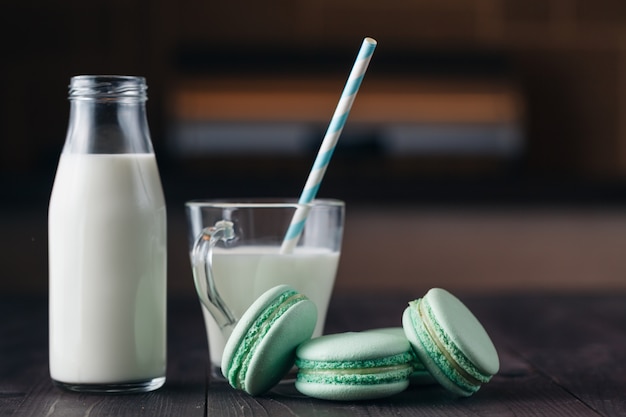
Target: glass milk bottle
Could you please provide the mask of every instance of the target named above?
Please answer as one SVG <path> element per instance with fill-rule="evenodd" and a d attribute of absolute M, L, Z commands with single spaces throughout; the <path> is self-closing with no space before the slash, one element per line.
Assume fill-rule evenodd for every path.
<path fill-rule="evenodd" d="M 49 205 L 49 354 L 51 378 L 56 385 L 75 391 L 106 392 L 142 392 L 157 389 L 165 382 L 166 358 L 166 209 L 159 175 L 150 137 L 145 113 L 146 87 L 144 78 L 123 76 L 78 76 L 72 78 L 69 88 L 70 114 L 68 133 L 58 166 Z"/>

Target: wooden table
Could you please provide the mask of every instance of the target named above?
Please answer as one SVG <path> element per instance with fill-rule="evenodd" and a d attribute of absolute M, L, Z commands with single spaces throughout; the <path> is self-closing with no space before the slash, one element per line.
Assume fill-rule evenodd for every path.
<path fill-rule="evenodd" d="M 472 398 L 458 399 L 435 386 L 410 388 L 401 394 L 383 400 L 345 403 L 315 400 L 298 395 L 291 386 L 282 387 L 265 396 L 253 398 L 207 376 L 207 347 L 199 305 L 195 299 L 172 299 L 169 305 L 169 347 L 168 378 L 165 386 L 156 392 L 132 395 L 91 395 L 66 392 L 52 386 L 47 369 L 47 310 L 45 297 L 0 297 L 0 416 L 239 416 L 371 416 L 466 416 L 470 415 L 517 416 L 626 416 L 626 294 L 613 295 L 521 295 L 461 297 L 483 323 L 493 339 L 501 357 L 501 371 Z M 399 325 L 407 294 L 335 295 L 330 308 L 327 331 L 334 332 Z"/>

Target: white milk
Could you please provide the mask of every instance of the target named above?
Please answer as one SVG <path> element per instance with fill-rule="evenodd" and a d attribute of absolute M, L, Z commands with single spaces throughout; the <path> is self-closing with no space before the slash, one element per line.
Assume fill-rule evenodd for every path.
<path fill-rule="evenodd" d="M 339 261 L 339 252 L 332 252 L 326 249 L 314 248 L 297 248 L 290 254 L 279 254 L 280 247 L 243 246 L 226 250 L 215 247 L 213 257 L 213 271 L 217 289 L 225 302 L 238 319 L 252 303 L 265 291 L 277 285 L 288 284 L 311 299 L 316 304 L 318 311 L 318 320 L 314 335 L 319 336 L 322 332 Z M 206 320 L 211 360 L 214 366 L 219 367 L 225 343 L 225 339 L 208 311 L 203 306 L 203 312 Z"/>
<path fill-rule="evenodd" d="M 50 364 L 51 377 L 57 381 L 76 384 L 112 384 L 128 381 L 143 381 L 164 376 L 166 363 L 166 252 L 165 205 L 154 154 L 63 154 L 60 159 L 49 206 Z"/>

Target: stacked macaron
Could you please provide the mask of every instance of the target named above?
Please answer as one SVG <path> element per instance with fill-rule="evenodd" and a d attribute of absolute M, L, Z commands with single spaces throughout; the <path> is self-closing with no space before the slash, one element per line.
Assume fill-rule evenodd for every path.
<path fill-rule="evenodd" d="M 481 324 L 460 300 L 445 290 L 432 288 L 424 297 L 411 302 L 403 315 L 402 328 L 378 329 L 365 332 L 350 332 L 311 338 L 317 315 L 315 306 L 308 298 L 287 286 L 283 285 L 267 291 L 246 312 L 235 328 L 226 345 L 222 362 L 222 370 L 231 385 L 252 395 L 262 394 L 278 383 L 294 364 L 299 368 L 295 386 L 300 392 L 311 397 L 330 400 L 359 400 L 385 397 L 401 392 L 411 383 L 431 383 L 435 381 L 459 396 L 471 396 L 499 370 L 499 360 L 495 347 Z"/>
<path fill-rule="evenodd" d="M 382 333 L 354 333 L 350 332 L 324 336 L 307 341 L 298 347 L 296 365 L 299 369 L 295 386 L 301 393 L 313 397 L 331 400 L 355 400 L 381 398 L 401 392 L 409 385 L 409 376 L 413 370 L 411 363 L 413 357 L 410 346 L 406 338 Z"/>

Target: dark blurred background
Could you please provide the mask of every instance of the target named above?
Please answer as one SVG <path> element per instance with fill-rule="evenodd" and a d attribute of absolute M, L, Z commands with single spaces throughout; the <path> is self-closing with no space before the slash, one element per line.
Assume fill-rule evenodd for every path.
<path fill-rule="evenodd" d="M 32 1 L 0 4 L 1 73 L 0 114 L 1 266 L 0 291 L 45 292 L 47 284 L 47 204 L 68 121 L 67 85 L 71 76 L 82 74 L 121 74 L 146 76 L 149 87 L 148 116 L 169 210 L 169 281 L 172 292 L 192 292 L 183 205 L 188 198 L 298 196 L 363 36 L 372 36 L 380 42 L 318 196 L 345 199 L 348 207 L 344 252 L 336 289 L 419 289 L 436 285 L 467 290 L 626 290 L 626 180 L 626 3 L 622 0 L 515 0 L 313 1 L 227 2 L 180 0 Z"/>

